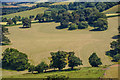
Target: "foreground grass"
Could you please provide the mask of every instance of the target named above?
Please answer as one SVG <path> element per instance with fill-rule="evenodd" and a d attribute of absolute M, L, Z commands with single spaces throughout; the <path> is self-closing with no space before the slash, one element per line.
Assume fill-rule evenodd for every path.
<path fill-rule="evenodd" d="M 120 65 L 116 64 L 117 65 L 113 65 L 108 68 L 105 73 L 104 78 L 118 78 L 120 75 L 119 73 L 120 69 L 119 71 Z"/>
<path fill-rule="evenodd" d="M 105 71 L 106 70 L 102 70 L 102 68 L 98 67 L 100 68 L 90 67 L 83 67 L 81 68 L 80 69 L 80 70 L 66 71 L 61 71 L 51 72 L 36 74 L 28 73 L 24 74 L 9 76 L 3 76 L 3 78 L 47 78 L 47 76 L 56 75 L 64 75 L 69 77 L 70 78 L 97 78 L 102 77 Z"/>

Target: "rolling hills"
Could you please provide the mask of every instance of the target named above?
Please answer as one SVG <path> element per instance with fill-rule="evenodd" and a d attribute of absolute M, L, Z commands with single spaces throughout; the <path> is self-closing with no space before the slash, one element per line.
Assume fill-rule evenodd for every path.
<path fill-rule="evenodd" d="M 45 13 L 43 12 L 49 8 L 39 7 L 41 8 L 32 9 L 34 10 L 29 10 L 21 12 L 10 14 L 6 15 L 2 15 L 4 16 L 2 17 L 11 18 L 15 16 L 28 17 L 31 15 L 37 15 L 39 13 Z"/>

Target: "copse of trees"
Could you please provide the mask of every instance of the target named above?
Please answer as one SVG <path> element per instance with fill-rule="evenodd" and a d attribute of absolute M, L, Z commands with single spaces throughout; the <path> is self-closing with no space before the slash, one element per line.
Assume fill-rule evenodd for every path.
<path fill-rule="evenodd" d="M 99 67 L 97 66 L 102 65 L 101 59 L 95 54 L 97 53 L 93 53 L 89 58 L 89 62 L 92 67 Z"/>
<path fill-rule="evenodd" d="M 11 48 L 7 48 L 2 54 L 2 68 L 7 69 L 15 70 L 20 71 L 22 71 L 28 69 L 28 73 L 29 72 L 35 73 L 33 72 L 36 71 L 39 73 L 47 72 L 45 71 L 52 68 L 58 68 L 60 70 L 66 67 L 67 63 L 68 64 L 69 68 L 70 66 L 72 71 L 74 67 L 77 66 L 83 65 L 82 62 L 79 57 L 76 57 L 74 52 L 67 52 L 63 51 L 53 52 L 49 53 L 51 54 L 50 60 L 50 64 L 49 65 L 42 61 L 41 63 L 35 66 L 34 65 L 30 65 L 29 61 L 28 63 L 29 60 L 27 55 L 23 53 L 18 51 L 17 49 Z M 101 60 L 100 59 L 96 54 L 97 53 L 93 53 L 89 58 L 89 62 L 92 67 L 97 67 L 102 64 Z M 117 58 L 119 56 L 117 55 L 115 56 L 113 56 Z"/>
<path fill-rule="evenodd" d="M 2 45 L 9 44 L 11 42 L 8 37 L 4 36 L 9 33 L 8 28 L 4 28 L 6 27 L 0 25 L 0 32 L 1 30 L 0 35 L 0 42 Z"/>
<path fill-rule="evenodd" d="M 3 52 L 2 57 L 3 55 L 2 62 L 2 68 L 15 70 L 20 71 L 22 71 L 28 68 L 29 65 L 28 60 L 29 62 L 28 57 L 26 54 L 25 54 L 21 52 L 20 53 L 17 49 L 9 48 L 8 48 Z"/>
<path fill-rule="evenodd" d="M 106 54 L 107 55 L 113 58 L 113 60 L 111 61 L 118 62 L 120 61 L 120 36 L 119 38 L 120 34 L 120 25 L 118 28 L 119 33 L 116 41 L 111 42 L 110 44 L 111 46 L 109 47 L 111 47 L 110 51 L 107 51 Z"/>
<path fill-rule="evenodd" d="M 66 67 L 67 63 L 68 60 L 68 66 L 71 67 L 72 70 L 75 66 L 82 65 L 82 60 L 79 59 L 81 58 L 79 58 L 74 55 L 76 53 L 72 52 L 69 52 L 59 51 L 57 52 L 52 52 L 50 53 L 52 57 L 50 58 L 52 58 L 50 62 L 50 66 L 53 68 L 58 68 L 60 70 Z"/>

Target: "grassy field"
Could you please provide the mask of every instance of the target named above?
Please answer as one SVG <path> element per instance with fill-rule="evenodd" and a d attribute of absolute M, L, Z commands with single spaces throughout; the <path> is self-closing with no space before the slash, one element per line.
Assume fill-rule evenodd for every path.
<path fill-rule="evenodd" d="M 103 11 L 103 13 L 108 14 L 113 13 L 117 13 L 115 12 L 120 11 L 120 5 L 115 5 L 117 6 L 114 6 L 111 8 L 107 10 Z"/>
<path fill-rule="evenodd" d="M 21 74 L 15 74 L 11 76 L 10 75 L 4 76 L 3 74 L 3 79 L 4 77 L 7 78 L 47 78 L 47 76 L 56 75 L 64 75 L 69 77 L 70 78 L 97 78 L 102 77 L 105 71 L 106 70 L 102 70 L 102 68 L 95 68 L 89 67 L 91 68 L 87 67 L 85 68 L 81 68 L 80 70 L 66 71 L 61 71 L 51 72 L 36 74 L 27 73 Z M 13 73 L 15 73 L 15 71 L 11 71 L 11 75 Z"/>
<path fill-rule="evenodd" d="M 40 7 L 42 8 L 38 8 L 31 10 L 29 10 L 21 12 L 11 14 L 5 15 L 2 16 L 8 18 L 13 18 L 15 16 L 28 17 L 31 15 L 37 15 L 39 13 L 44 13 L 45 9 L 46 10 L 48 9 L 46 8 Z"/>

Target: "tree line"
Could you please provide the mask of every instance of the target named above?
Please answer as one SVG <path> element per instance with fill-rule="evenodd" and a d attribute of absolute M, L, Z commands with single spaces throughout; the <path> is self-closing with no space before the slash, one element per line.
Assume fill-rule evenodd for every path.
<path fill-rule="evenodd" d="M 3 23 L 4 22 L 8 21 L 7 22 L 8 25 L 12 25 L 14 23 L 15 25 L 17 21 L 22 21 L 23 25 L 24 27 L 24 25 L 28 27 L 27 25 L 29 25 L 30 28 L 31 26 L 30 27 L 31 23 L 31 20 L 38 20 L 40 22 L 48 22 L 53 21 L 61 23 L 59 24 L 61 25 L 55 28 L 60 29 L 68 28 L 68 30 L 83 29 L 88 28 L 89 24 L 92 27 L 94 27 L 96 31 L 97 30 L 103 31 L 106 30 L 108 28 L 108 24 L 106 15 L 105 14 L 98 11 L 97 9 L 93 8 L 85 8 L 83 9 L 76 10 L 71 13 L 64 9 L 56 10 L 48 10 L 43 12 L 45 13 L 41 14 L 37 14 L 36 16 L 32 15 L 29 16 L 29 18 L 19 17 L 21 16 L 16 16 L 13 18 L 8 19 L 6 18 L 2 18 Z"/>
<path fill-rule="evenodd" d="M 2 45 L 6 45 L 11 43 L 11 42 L 8 37 L 4 36 L 8 34 L 9 34 L 8 28 L 3 27 L 5 26 L 0 25 L 0 44 Z"/>
<path fill-rule="evenodd" d="M 113 60 L 111 61 L 118 62 L 120 61 L 120 25 L 118 28 L 119 34 L 117 36 L 117 40 L 115 41 L 113 41 L 110 43 L 111 47 L 110 45 L 111 49 L 110 50 L 106 52 L 106 55 L 110 56 L 110 58 L 111 56 Z"/>
<path fill-rule="evenodd" d="M 27 7 L 13 8 L 3 8 L 2 11 L 2 15 L 5 15 L 13 13 L 25 11 L 30 10 L 41 7 L 46 7 L 50 9 L 57 9 L 55 10 L 59 9 L 74 10 L 76 10 L 86 8 L 95 8 L 99 10 L 101 12 L 110 8 L 118 4 L 118 2 L 77 2 L 69 3 L 69 5 L 50 5 L 54 3 L 55 2 L 47 2 L 43 3 L 36 3 L 38 4 L 31 7 Z M 15 5 L 20 4 L 22 3 L 20 3 L 17 3 L 13 5 L 17 6 Z M 4 2 L 3 6 L 5 4 Z"/>
<path fill-rule="evenodd" d="M 71 69 L 72 71 L 75 66 L 83 65 L 82 62 L 82 61 L 79 57 L 75 56 L 75 53 L 73 52 L 67 52 L 63 51 L 53 52 L 49 53 L 51 54 L 51 57 L 49 57 L 50 63 L 49 65 L 46 63 L 42 61 L 40 64 L 36 65 L 36 66 L 29 63 L 29 61 L 28 56 L 24 53 L 20 52 L 16 49 L 12 48 L 7 48 L 2 54 L 2 67 L 5 69 L 9 69 L 13 70 L 22 71 L 28 69 L 28 72 L 32 72 L 33 73 L 35 71 L 39 72 L 37 73 L 46 72 L 46 70 L 51 69 L 59 68 L 57 69 L 60 70 L 61 70 L 67 66 L 72 68 Z M 101 59 L 95 54 L 97 53 L 93 53 L 89 58 L 90 59 L 88 59 L 91 66 L 94 67 L 99 67 L 97 66 L 102 65 Z"/>

